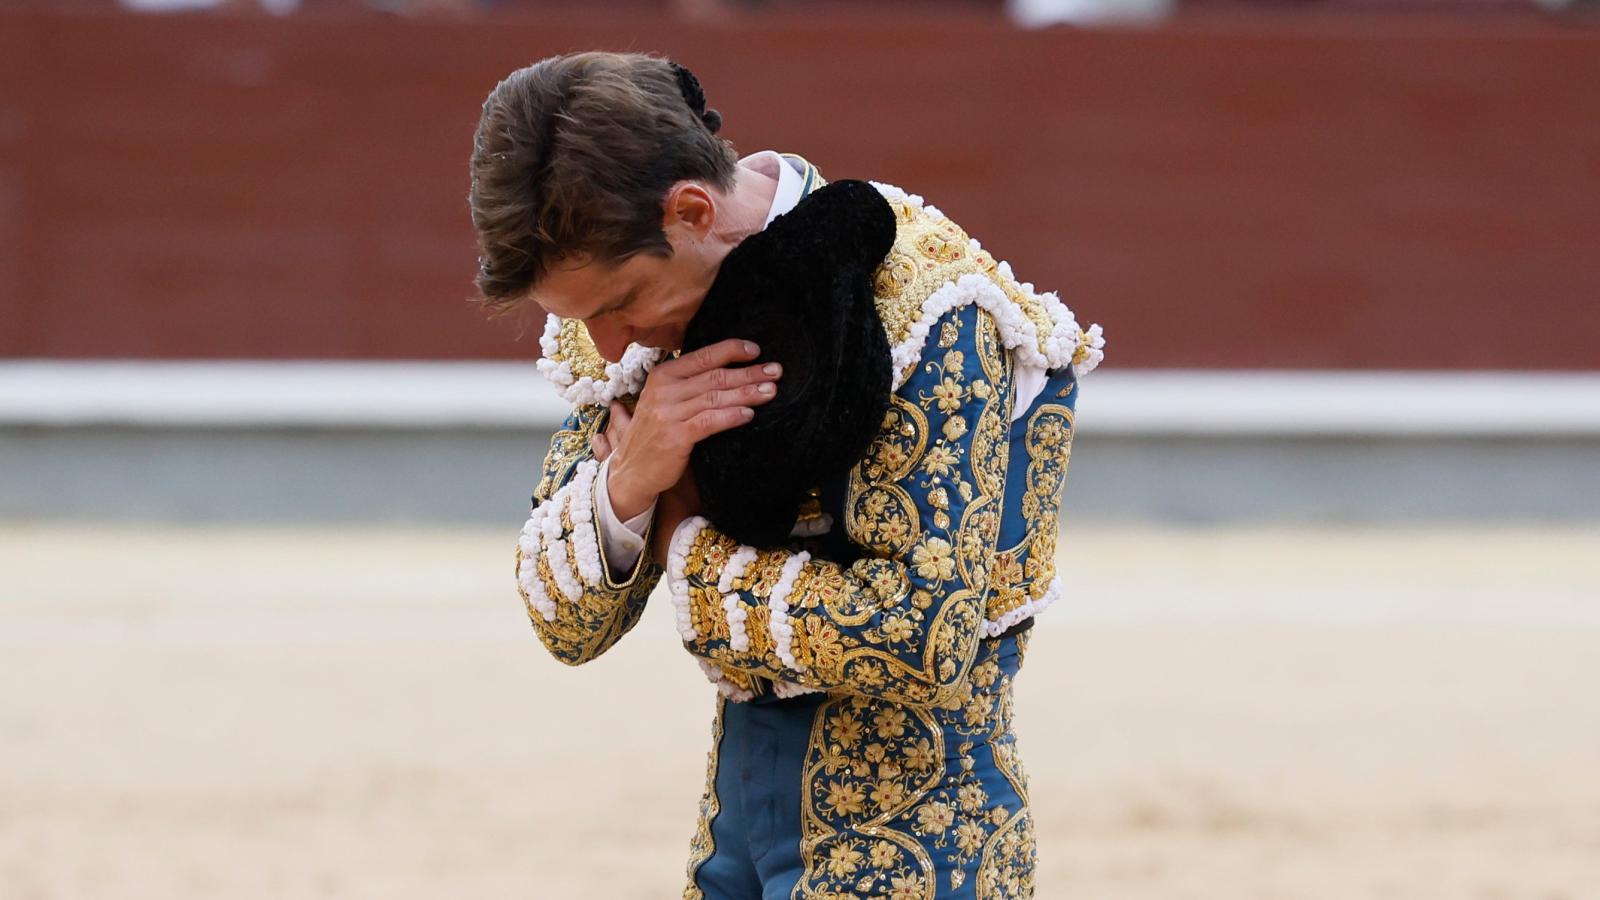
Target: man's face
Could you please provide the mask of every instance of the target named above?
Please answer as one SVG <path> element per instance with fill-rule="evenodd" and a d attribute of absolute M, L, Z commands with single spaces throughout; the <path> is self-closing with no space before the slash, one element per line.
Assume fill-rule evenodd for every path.
<path fill-rule="evenodd" d="M 715 200 L 704 189 L 692 184 L 689 198 L 678 198 L 679 190 L 669 194 L 663 229 L 674 251 L 669 258 L 642 252 L 620 263 L 609 263 L 584 256 L 559 262 L 546 272 L 530 298 L 548 313 L 583 320 L 600 354 L 611 362 L 619 361 L 630 342 L 670 351 L 679 349 L 687 326 L 709 290 L 723 258 L 731 248 L 712 233 Z"/>

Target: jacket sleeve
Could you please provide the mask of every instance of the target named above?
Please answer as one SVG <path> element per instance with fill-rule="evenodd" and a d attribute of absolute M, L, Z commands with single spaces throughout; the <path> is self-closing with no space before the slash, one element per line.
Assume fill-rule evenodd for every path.
<path fill-rule="evenodd" d="M 848 535 L 866 554 L 847 566 L 793 548 L 757 549 L 739 544 L 696 516 L 674 532 L 667 575 L 682 638 L 721 690 L 736 699 L 747 699 L 757 676 L 773 680 L 778 694 L 815 690 L 841 690 L 915 704 L 942 704 L 959 690 L 975 657 L 982 629 L 988 578 L 995 551 L 1007 463 L 1013 363 L 990 313 L 972 304 L 946 311 L 931 327 L 915 368 L 896 392 L 876 440 L 850 476 L 843 512 Z"/>
<path fill-rule="evenodd" d="M 537 636 L 555 658 L 572 666 L 595 659 L 635 626 L 642 614 L 649 594 L 661 576 L 661 567 L 650 559 L 647 529 L 646 548 L 619 581 L 607 561 L 595 503 L 599 464 L 593 457 L 589 439 L 602 428 L 608 412 L 602 404 L 579 405 L 555 435 L 542 466 L 529 517 L 522 530 L 516 551 L 516 573 L 518 588 Z"/>

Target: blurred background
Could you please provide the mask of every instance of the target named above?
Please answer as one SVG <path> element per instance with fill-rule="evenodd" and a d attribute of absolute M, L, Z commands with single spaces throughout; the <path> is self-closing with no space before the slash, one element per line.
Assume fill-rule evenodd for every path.
<path fill-rule="evenodd" d="M 0 4 L 0 725 L 0 894 L 7 898 L 677 897 L 702 780 L 715 694 L 677 643 L 663 597 L 613 652 L 578 670 L 551 661 L 533 638 L 513 583 L 512 552 L 541 456 L 564 408 L 534 370 L 539 321 L 487 320 L 471 301 L 477 253 L 466 205 L 471 138 L 483 97 L 508 72 L 553 53 L 592 48 L 661 52 L 694 69 L 741 155 L 768 148 L 805 155 L 829 178 L 873 178 L 926 196 L 999 257 L 1107 332 L 1107 362 L 1084 381 L 1060 547 L 1070 595 L 1040 619 L 1016 703 L 1040 835 L 1040 898 L 1600 899 L 1600 4 L 1578 0 L 585 0 L 71 0 Z"/>

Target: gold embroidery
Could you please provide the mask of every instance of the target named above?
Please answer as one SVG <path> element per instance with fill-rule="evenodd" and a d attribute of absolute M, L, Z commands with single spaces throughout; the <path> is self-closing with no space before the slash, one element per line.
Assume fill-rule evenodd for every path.
<path fill-rule="evenodd" d="M 997 767 L 1010 783 L 1013 789 L 1026 806 L 1029 797 L 1027 777 L 1016 747 L 1016 739 L 1012 728 L 1014 696 L 1010 690 L 1002 689 L 997 692 L 998 701 L 997 714 L 993 729 L 987 739 Z M 1020 673 L 1022 649 L 1030 632 L 1023 632 L 1018 635 L 1018 659 L 1015 669 Z M 994 666 L 995 677 L 990 681 L 998 681 L 1003 678 L 1009 684 L 1010 676 L 1001 675 L 998 666 Z"/>
<path fill-rule="evenodd" d="M 1011 412 L 1008 404 L 1006 418 L 981 418 L 973 437 L 974 473 L 980 492 L 997 496 L 1002 493 L 1005 474 L 1009 461 L 1009 433 Z M 992 317 L 980 317 L 980 325 L 975 334 L 978 359 L 988 381 L 978 383 L 985 386 L 1009 382 L 1009 373 L 1001 364 L 1007 357 L 996 325 Z"/>
<path fill-rule="evenodd" d="M 1025 441 L 1029 462 L 1025 478 L 1026 489 L 1033 502 L 1026 505 L 1033 514 L 1027 516 L 1026 532 L 1033 537 L 1027 549 L 1025 562 L 1026 576 L 1033 584 L 1032 597 L 1042 596 L 1054 574 L 1056 543 L 1059 525 L 1059 505 L 1069 463 L 1074 421 L 1073 409 L 1059 404 L 1043 404 L 1030 416 Z"/>
<path fill-rule="evenodd" d="M 902 556 L 920 537 L 920 527 L 915 503 L 907 491 L 895 484 L 882 483 L 861 486 L 846 514 L 846 531 L 859 543 L 885 555 L 897 557 Z"/>
<path fill-rule="evenodd" d="M 687 865 L 688 883 L 683 894 L 684 900 L 704 900 L 704 894 L 694 882 L 698 868 L 714 854 L 712 824 L 720 810 L 720 802 L 715 785 L 721 741 L 723 736 L 725 699 L 719 696 L 717 708 L 712 727 L 712 743 L 708 755 L 705 788 L 700 802 L 695 833 L 692 837 Z"/>
<path fill-rule="evenodd" d="M 534 492 L 535 502 L 542 503 L 555 493 L 571 476 L 578 463 L 592 457 L 590 442 L 594 434 L 598 432 L 604 417 L 604 410 L 596 406 L 578 408 L 553 436 L 541 470 L 541 478 Z"/>
<path fill-rule="evenodd" d="M 889 254 L 873 275 L 876 301 L 891 347 L 902 343 L 923 314 L 922 304 L 936 289 L 965 275 L 981 273 L 1002 288 L 1035 327 L 1041 353 L 1054 325 L 1042 300 L 1025 292 L 1014 280 L 1003 275 L 991 254 L 981 249 L 972 250 L 969 237 L 955 222 L 899 199 L 888 200 L 897 220 L 896 238 Z M 952 345 L 940 333 L 939 347 Z"/>
<path fill-rule="evenodd" d="M 938 345 L 942 348 L 947 348 L 953 346 L 957 339 L 959 331 L 954 322 L 946 322 L 941 327 Z"/>
<path fill-rule="evenodd" d="M 1024 443 L 1029 460 L 1024 476 L 1025 487 L 1020 499 L 1020 512 L 1025 522 L 1023 536 L 1016 545 L 998 553 L 991 571 L 991 591 L 986 604 L 985 618 L 991 622 L 1032 600 L 1037 600 L 1045 595 L 1055 574 L 1055 558 L 1059 527 L 1059 505 L 1069 463 L 1074 426 L 1074 411 L 1068 406 L 1046 403 L 1037 407 L 1026 421 Z"/>
<path fill-rule="evenodd" d="M 935 895 L 932 859 L 914 836 L 887 825 L 936 785 L 943 774 L 942 733 L 928 711 L 860 696 L 831 699 L 820 706 L 814 718 L 804 773 L 801 850 L 805 869 L 791 896 L 796 900 L 825 897 L 889 896 L 906 900 L 932 900 Z"/>
<path fill-rule="evenodd" d="M 759 658 L 767 658 L 775 651 L 770 630 L 770 609 L 764 605 L 742 605 L 746 613 L 745 630 L 749 646 L 749 652 Z"/>
<path fill-rule="evenodd" d="M 995 621 L 1005 614 L 1025 604 L 1030 598 L 1028 592 L 1023 588 L 1024 572 L 1022 564 L 1018 561 L 1019 553 L 1014 549 L 996 555 L 994 563 L 990 570 L 990 592 L 986 606 L 986 620 Z"/>
<path fill-rule="evenodd" d="M 771 550 L 759 551 L 755 561 L 748 566 L 741 580 L 741 587 L 760 597 L 768 597 L 781 576 L 782 567 L 787 556 L 783 551 Z"/>
<path fill-rule="evenodd" d="M 900 295 L 917 280 L 917 266 L 914 258 L 902 250 L 891 250 L 876 271 L 874 277 L 874 288 L 876 296 L 885 297 L 895 297 Z"/>
<path fill-rule="evenodd" d="M 692 627 L 701 635 L 710 639 L 725 641 L 729 639 L 729 628 L 721 603 L 721 597 L 712 585 L 692 585 L 690 589 L 690 610 Z"/>
<path fill-rule="evenodd" d="M 536 634 L 553 656 L 570 665 L 582 664 L 602 654 L 638 622 L 647 599 L 662 571 L 645 553 L 638 560 L 624 583 L 615 583 L 607 569 L 600 585 L 591 586 L 579 579 L 581 593 L 577 598 L 556 600 L 553 621 L 547 621 L 533 607 L 532 601 L 519 582 L 518 587 Z M 555 435 L 540 467 L 541 477 L 532 497 L 535 504 L 543 504 L 572 478 L 579 463 L 592 458 L 589 440 L 604 420 L 605 408 L 597 406 L 576 407 Z M 561 594 L 545 553 L 540 554 L 536 569 L 548 597 L 557 598 Z M 559 525 L 568 536 L 575 526 L 568 508 L 562 508 Z M 596 529 L 595 544 L 600 545 L 596 517 L 587 526 Z M 519 546 L 516 555 L 519 567 L 523 556 Z"/>
<path fill-rule="evenodd" d="M 607 362 L 598 350 L 581 319 L 563 318 L 557 338 L 559 350 L 556 359 L 570 363 L 575 378 L 587 377 L 602 382 L 606 376 Z"/>
<path fill-rule="evenodd" d="M 979 900 L 1010 900 L 1034 897 L 1034 877 L 1037 853 L 1031 811 L 1024 806 L 991 836 L 985 844 L 977 876 L 976 893 Z"/>
<path fill-rule="evenodd" d="M 1016 747 L 1016 738 L 1011 726 L 1014 698 L 1012 690 L 1004 689 L 999 692 L 998 715 L 988 742 L 997 769 L 1004 775 L 1023 804 L 985 843 L 977 875 L 976 892 L 979 900 L 1007 900 L 1032 897 L 1034 893 L 1034 874 L 1037 854 L 1025 772 Z M 1017 668 L 1020 672 L 1023 652 L 1031 632 L 1022 632 L 1017 637 Z"/>
<path fill-rule="evenodd" d="M 838 696 L 821 705 L 814 716 L 804 769 L 801 849 L 804 871 L 792 898 L 883 896 L 932 900 L 941 888 L 959 889 L 973 876 L 979 898 L 1017 898 L 1031 896 L 1036 854 L 1025 792 L 1004 790 L 1017 784 L 1011 772 L 1020 771 L 1011 724 L 1012 679 L 997 660 L 1005 641 L 984 640 L 979 657 L 961 691 L 941 706 L 927 709 L 864 696 Z M 986 747 L 1004 778 L 980 779 L 977 768 Z M 940 868 L 949 873 L 942 885 L 935 877 Z"/>

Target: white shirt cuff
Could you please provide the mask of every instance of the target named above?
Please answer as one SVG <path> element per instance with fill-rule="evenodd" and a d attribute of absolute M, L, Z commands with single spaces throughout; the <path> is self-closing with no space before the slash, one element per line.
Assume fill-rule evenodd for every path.
<path fill-rule="evenodd" d="M 644 548 L 644 536 L 656 507 L 655 501 L 644 511 L 625 522 L 619 520 L 611 503 L 608 492 L 609 458 L 601 464 L 596 480 L 595 493 L 606 560 L 614 580 L 620 580 L 633 568 Z"/>

